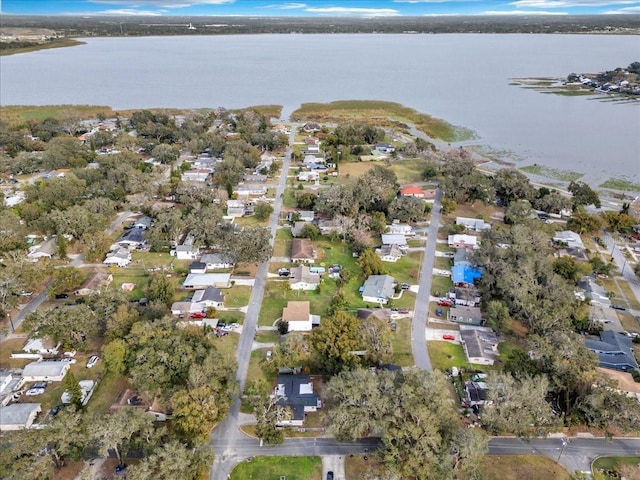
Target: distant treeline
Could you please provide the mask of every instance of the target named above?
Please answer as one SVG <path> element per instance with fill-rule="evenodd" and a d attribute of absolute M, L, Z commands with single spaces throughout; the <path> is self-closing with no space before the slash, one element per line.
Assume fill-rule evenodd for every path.
<path fill-rule="evenodd" d="M 585 33 L 640 34 L 640 15 L 598 16 L 565 16 L 551 17 L 547 16 L 505 17 L 405 17 L 364 19 L 344 18 L 303 18 L 285 17 L 275 18 L 219 17 L 100 17 L 82 18 L 74 16 L 12 16 L 2 15 L 2 27 L 46 28 L 55 30 L 60 34 L 73 37 L 92 36 L 201 35 L 280 33 Z M 191 23 L 193 29 L 188 28 Z"/>

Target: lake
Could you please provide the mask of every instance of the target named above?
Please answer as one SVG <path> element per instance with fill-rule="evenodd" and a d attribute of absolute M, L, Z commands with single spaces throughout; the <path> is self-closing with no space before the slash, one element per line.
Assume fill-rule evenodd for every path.
<path fill-rule="evenodd" d="M 86 104 L 108 105 L 116 109 L 163 107 L 189 108 L 222 106 L 232 108 L 266 104 L 283 104 L 285 118 L 302 103 L 352 99 L 371 99 L 397 102 L 475 131 L 480 139 L 471 143 L 482 145 L 519 167 L 535 163 L 561 170 L 585 173 L 582 179 L 595 186 L 610 178 L 626 179 L 640 184 L 640 102 L 621 104 L 580 97 L 546 94 L 510 85 L 510 78 L 545 77 L 565 77 L 570 73 L 598 72 L 640 61 L 640 42 L 637 36 L 593 35 L 460 34 L 442 35 L 315 35 L 277 35 L 117 38 L 90 38 L 83 46 L 46 50 L 0 58 L 0 98 L 3 105 Z"/>

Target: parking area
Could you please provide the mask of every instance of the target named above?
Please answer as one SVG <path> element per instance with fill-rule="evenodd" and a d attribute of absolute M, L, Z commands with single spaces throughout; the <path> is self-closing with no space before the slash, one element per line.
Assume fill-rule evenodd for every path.
<path fill-rule="evenodd" d="M 322 480 L 327 480 L 331 478 L 331 475 L 328 476 L 329 472 L 333 472 L 333 480 L 346 480 L 345 472 L 345 468 L 344 457 L 340 456 L 333 455 L 331 456 L 322 456 L 322 465 L 323 467 Z"/>

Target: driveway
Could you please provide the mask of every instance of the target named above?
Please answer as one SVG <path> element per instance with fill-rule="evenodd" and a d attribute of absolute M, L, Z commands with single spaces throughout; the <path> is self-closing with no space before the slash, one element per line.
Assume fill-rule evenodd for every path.
<path fill-rule="evenodd" d="M 323 480 L 327 479 L 327 473 L 332 471 L 334 480 L 346 480 L 345 471 L 344 466 L 345 468 L 344 456 L 330 455 L 332 456 L 322 456 L 322 464 L 323 468 L 322 479 Z"/>
<path fill-rule="evenodd" d="M 440 341 L 445 341 L 443 337 L 445 335 L 450 335 L 454 337 L 454 340 L 446 340 L 452 343 L 458 343 L 459 345 L 461 339 L 459 330 L 453 330 L 427 327 L 425 336 L 427 341 L 431 341 L 435 340 Z"/>

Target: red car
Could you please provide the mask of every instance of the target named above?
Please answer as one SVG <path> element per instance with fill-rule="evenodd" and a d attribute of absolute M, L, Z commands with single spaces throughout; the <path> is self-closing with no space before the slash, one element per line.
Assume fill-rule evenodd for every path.
<path fill-rule="evenodd" d="M 438 301 L 438 305 L 440 306 L 444 306 L 449 307 L 453 306 L 453 301 L 448 299 L 441 299 Z"/>
<path fill-rule="evenodd" d="M 206 313 L 204 312 L 195 312 L 190 315 L 190 318 L 197 319 L 201 319 L 206 317 Z"/>
<path fill-rule="evenodd" d="M 446 334 L 442 337 L 444 340 L 453 341 L 455 340 L 455 336 L 454 335 Z"/>

